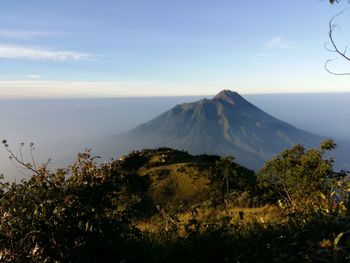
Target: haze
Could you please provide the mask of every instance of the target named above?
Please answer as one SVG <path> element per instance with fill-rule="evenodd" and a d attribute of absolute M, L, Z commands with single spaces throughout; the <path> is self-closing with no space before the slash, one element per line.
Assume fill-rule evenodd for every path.
<path fill-rule="evenodd" d="M 38 162 L 45 162 L 48 158 L 52 158 L 52 168 L 65 166 L 73 161 L 76 154 L 87 148 L 95 149 L 99 142 L 109 136 L 118 134 L 133 128 L 139 124 L 149 120 L 180 103 L 194 101 L 204 97 L 211 98 L 212 94 L 192 97 L 127 98 L 107 99 L 38 100 L 4 100 L 0 102 L 1 135 L 8 140 L 12 149 L 17 150 L 21 142 L 29 143 L 33 141 L 36 145 L 35 155 Z M 339 140 L 349 140 L 348 133 L 350 126 L 348 119 L 350 112 L 348 104 L 350 100 L 350 93 L 335 94 L 293 94 L 245 95 L 248 100 L 267 112 L 302 129 Z M 17 171 L 8 159 L 4 148 L 0 153 L 1 172 L 8 178 L 15 173 L 21 179 L 21 174 Z M 103 156 L 103 152 L 93 152 Z"/>
<path fill-rule="evenodd" d="M 223 89 L 231 89 L 245 95 L 247 99 L 269 113 L 302 129 L 326 136 L 347 140 L 349 127 L 349 78 L 330 75 L 324 68 L 325 60 L 334 58 L 334 54 L 326 51 L 323 44 L 329 40 L 327 34 L 329 19 L 345 7 L 346 3 L 330 6 L 328 1 L 255 0 L 251 1 L 184 1 L 139 0 L 125 1 L 69 0 L 53 1 L 36 0 L 29 3 L 20 1 L 2 1 L 0 11 L 0 136 L 9 140 L 10 146 L 16 150 L 21 142 L 37 144 L 36 156 L 39 162 L 53 157 L 53 168 L 70 163 L 76 153 L 98 144 L 100 139 L 126 131 L 181 103 L 212 96 Z M 336 20 L 342 28 L 337 33 L 337 39 L 341 45 L 350 42 L 347 32 L 349 10 Z M 2 171 L 6 174 L 13 174 L 5 151 L 0 151 Z M 350 64 L 336 60 L 331 66 L 334 71 L 350 72 Z"/>

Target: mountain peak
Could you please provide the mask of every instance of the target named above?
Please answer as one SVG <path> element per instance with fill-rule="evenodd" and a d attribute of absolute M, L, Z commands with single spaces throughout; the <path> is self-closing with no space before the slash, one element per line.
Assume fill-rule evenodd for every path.
<path fill-rule="evenodd" d="M 173 108 L 150 121 L 139 126 L 120 137 L 119 141 L 121 145 L 118 149 L 124 149 L 125 152 L 144 148 L 156 148 L 165 146 L 177 149 L 183 149 L 192 153 L 205 154 L 234 155 L 239 163 L 254 169 L 260 169 L 264 161 L 283 150 L 295 144 L 302 144 L 308 147 L 314 145 L 320 140 L 318 136 L 299 130 L 291 125 L 277 119 L 261 110 L 245 99 L 236 92 L 224 89 L 211 100 L 205 99 L 190 103 L 184 103 Z"/>
<path fill-rule="evenodd" d="M 233 105 L 234 105 L 238 102 L 244 100 L 237 92 L 229 90 L 223 90 L 217 94 L 214 98 L 214 100 L 219 100 L 227 102 Z"/>

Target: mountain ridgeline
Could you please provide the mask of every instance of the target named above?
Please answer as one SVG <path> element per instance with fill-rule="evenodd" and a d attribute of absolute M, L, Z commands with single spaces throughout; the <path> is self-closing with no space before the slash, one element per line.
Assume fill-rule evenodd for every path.
<path fill-rule="evenodd" d="M 169 147 L 187 151 L 193 154 L 201 154 L 230 155 L 234 156 L 237 162 L 251 169 L 259 169 L 265 161 L 281 151 L 296 144 L 302 144 L 306 147 L 317 146 L 323 137 L 299 129 L 268 114 L 246 100 L 236 92 L 228 90 L 223 90 L 212 99 L 203 99 L 195 102 L 178 105 L 150 121 L 112 139 L 113 143 L 107 143 L 112 147 L 111 152 L 117 149 L 117 154 L 125 154 L 130 151 L 148 148 Z"/>

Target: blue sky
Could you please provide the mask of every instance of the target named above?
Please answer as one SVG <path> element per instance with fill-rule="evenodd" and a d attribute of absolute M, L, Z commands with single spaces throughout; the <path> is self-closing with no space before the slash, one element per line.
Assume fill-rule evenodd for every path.
<path fill-rule="evenodd" d="M 249 1 L 229 0 L 102 0 L 30 0 L 0 1 L 0 98 L 67 97 L 95 97 L 193 95 L 215 94 L 222 89 L 232 89 L 244 93 L 340 92 L 350 91 L 350 77 L 331 76 L 323 68 L 325 60 L 336 57 L 322 47 L 327 40 L 328 21 L 333 15 L 347 6 L 346 1 L 339 5 L 330 6 L 327 1 L 311 0 L 253 0 Z M 350 29 L 350 10 L 338 19 L 341 29 L 337 34 L 340 44 L 350 42 L 346 38 Z M 330 66 L 335 70 L 350 72 L 350 63 L 343 63 L 339 59 Z"/>

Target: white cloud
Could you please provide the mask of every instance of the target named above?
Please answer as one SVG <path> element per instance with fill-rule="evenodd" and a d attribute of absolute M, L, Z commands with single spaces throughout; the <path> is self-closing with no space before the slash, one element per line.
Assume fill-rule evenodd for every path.
<path fill-rule="evenodd" d="M 0 37 L 5 38 L 19 39 L 26 40 L 37 37 L 54 35 L 55 33 L 46 32 L 38 31 L 18 31 L 4 30 L 0 30 Z"/>
<path fill-rule="evenodd" d="M 41 75 L 33 74 L 31 75 L 25 76 L 26 78 L 33 79 L 40 79 L 43 77 Z"/>
<path fill-rule="evenodd" d="M 75 52 L 69 51 L 62 51 L 42 49 L 22 46 L 12 45 L 0 45 L 0 58 L 13 59 L 37 60 L 41 60 L 62 61 L 60 62 L 69 61 L 86 60 L 91 58 L 91 55 L 84 53 Z"/>
<path fill-rule="evenodd" d="M 131 81 L 109 82 L 87 81 L 34 80 L 36 79 L 28 80 L 21 79 L 23 80 L 0 80 L 0 99 L 20 99 L 43 98 L 95 98 L 118 97 L 169 96 L 189 96 L 201 94 L 214 94 L 223 87 L 214 88 L 210 85 L 197 84 L 199 85 L 180 83 L 166 83 L 150 81 Z"/>
<path fill-rule="evenodd" d="M 276 55 L 277 54 L 269 53 L 265 53 L 259 52 L 257 53 L 251 53 L 251 55 L 259 57 L 275 57 Z"/>
<path fill-rule="evenodd" d="M 32 78 L 33 79 L 9 80 L 0 80 L 0 98 L 50 98 L 83 97 L 96 97 L 131 96 L 138 96 L 157 95 L 154 91 L 154 82 L 138 82 L 134 81 L 116 82 L 100 82 L 78 81 L 65 81 L 43 80 Z M 174 89 L 168 89 L 172 91 Z"/>
<path fill-rule="evenodd" d="M 37 74 L 30 74 L 26 75 L 0 75 L 0 80 L 12 81 L 13 80 L 28 80 L 26 79 L 34 80 L 38 80 L 43 78 L 44 76 Z"/>
<path fill-rule="evenodd" d="M 293 49 L 283 38 L 279 37 L 275 37 L 273 38 L 267 42 L 266 46 L 269 48 L 273 48 L 286 49 Z"/>

